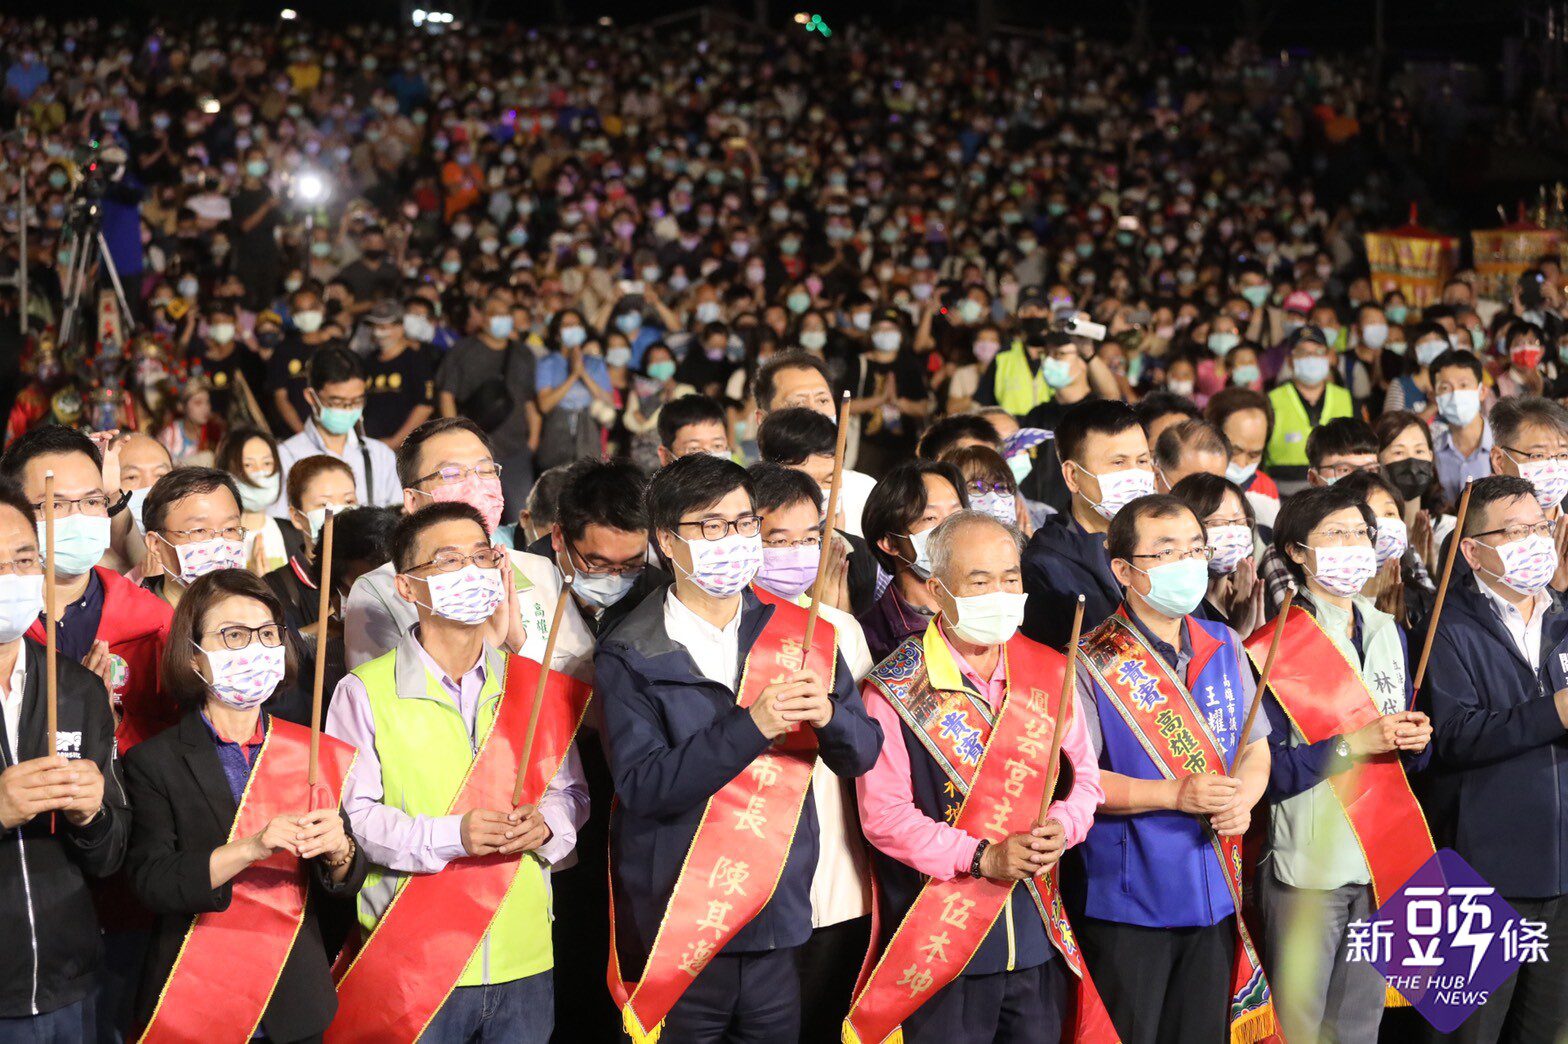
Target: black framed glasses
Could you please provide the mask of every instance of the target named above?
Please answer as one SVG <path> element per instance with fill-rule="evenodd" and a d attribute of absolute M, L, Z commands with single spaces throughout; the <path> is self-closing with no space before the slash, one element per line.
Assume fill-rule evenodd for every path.
<path fill-rule="evenodd" d="M 573 543 L 568 540 L 567 547 L 574 569 L 588 575 L 615 576 L 638 576 L 646 569 L 646 560 L 640 559 L 633 563 L 624 563 L 617 565 L 590 564 L 587 559 Z"/>
<path fill-rule="evenodd" d="M 265 648 L 277 648 L 283 643 L 282 629 L 275 622 L 253 628 L 235 624 L 222 627 L 212 631 L 203 631 L 203 637 L 218 636 L 228 650 L 235 651 L 244 649 L 251 645 L 253 641 L 259 641 Z"/>
<path fill-rule="evenodd" d="M 1501 448 L 1513 458 L 1516 463 L 1538 463 L 1550 461 L 1568 461 L 1568 449 L 1556 452 L 1528 452 L 1509 446 L 1501 446 Z"/>
<path fill-rule="evenodd" d="M 1160 565 L 1191 559 L 1200 559 L 1206 562 L 1213 558 L 1215 550 L 1212 546 L 1204 545 L 1183 550 L 1172 548 L 1167 548 L 1157 552 L 1145 554 L 1134 554 L 1128 557 L 1135 559 L 1151 560 Z"/>
<path fill-rule="evenodd" d="M 411 567 L 407 572 L 429 568 L 436 572 L 443 573 L 456 572 L 471 563 L 480 569 L 489 569 L 498 568 L 506 558 L 505 552 L 497 548 L 489 547 L 467 554 L 460 551 L 449 549 L 438 552 L 431 560 Z"/>
<path fill-rule="evenodd" d="M 747 514 L 733 520 L 713 518 L 690 522 L 679 522 L 677 528 L 699 527 L 703 538 L 708 541 L 721 540 L 732 531 L 738 535 L 746 537 L 755 536 L 760 532 L 762 518 L 755 514 Z"/>
<path fill-rule="evenodd" d="M 78 513 L 97 515 L 107 514 L 110 501 L 109 496 L 100 492 L 73 499 L 68 499 L 56 496 L 53 501 L 55 516 L 62 516 Z M 33 503 L 34 510 L 42 517 L 45 509 L 43 499 Z"/>

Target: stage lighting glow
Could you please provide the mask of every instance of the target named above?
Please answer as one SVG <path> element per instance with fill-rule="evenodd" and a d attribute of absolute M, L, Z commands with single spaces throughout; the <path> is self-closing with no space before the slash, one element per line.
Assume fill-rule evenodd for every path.
<path fill-rule="evenodd" d="M 297 11 L 291 8 L 284 8 L 280 13 L 280 17 L 282 20 L 291 21 L 296 20 L 298 16 Z"/>
<path fill-rule="evenodd" d="M 316 204 L 325 200 L 330 193 L 330 185 L 325 176 L 315 170 L 304 170 L 297 175 L 294 182 L 294 194 L 297 199 L 307 204 Z"/>

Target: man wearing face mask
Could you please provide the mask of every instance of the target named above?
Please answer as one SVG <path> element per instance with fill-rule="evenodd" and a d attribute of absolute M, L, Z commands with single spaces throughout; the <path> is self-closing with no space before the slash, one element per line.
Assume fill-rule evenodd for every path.
<path fill-rule="evenodd" d="M 214 413 L 221 417 L 228 417 L 233 396 L 240 394 L 238 387 L 241 379 L 259 402 L 264 393 L 266 365 L 255 352 L 242 348 L 237 341 L 236 317 L 232 309 L 219 305 L 208 309 L 204 332 L 197 343 L 186 349 L 199 358 L 201 367 L 212 386 L 211 399 Z"/>
<path fill-rule="evenodd" d="M 931 532 L 945 518 L 968 505 L 963 476 L 953 464 L 919 460 L 896 467 L 876 486 L 866 504 L 866 539 L 883 571 L 893 579 L 872 607 L 859 617 L 874 661 L 880 661 L 901 645 L 908 636 L 923 633 L 936 609 L 926 584 L 931 568 L 928 545 Z"/>
<path fill-rule="evenodd" d="M 617 896 L 612 953 L 617 962 L 612 991 L 636 1040 L 662 1026 L 669 1040 L 742 1039 L 783 1043 L 798 1039 L 802 1005 L 796 951 L 812 934 L 810 888 L 819 850 L 816 808 L 805 799 L 817 755 L 840 777 L 855 777 L 870 769 L 881 743 L 881 730 L 867 718 L 828 621 L 818 620 L 809 653 L 802 647 L 807 611 L 786 600 L 748 589 L 763 560 L 760 526 L 748 473 L 733 463 L 698 454 L 674 462 L 653 478 L 648 493 L 650 523 L 661 557 L 676 578 L 669 588 L 646 599 L 602 642 L 595 663 L 595 689 L 602 699 L 609 760 L 619 802 L 611 823 L 612 886 Z M 671 908 L 682 912 L 660 931 Z"/>
<path fill-rule="evenodd" d="M 1554 958 L 1568 943 L 1568 865 L 1560 842 L 1568 828 L 1568 781 L 1560 767 L 1562 745 L 1568 735 L 1568 681 L 1563 668 L 1568 651 L 1568 614 L 1547 588 L 1557 564 L 1552 521 L 1544 517 L 1535 489 L 1521 478 L 1499 475 L 1474 480 L 1460 549 L 1472 575 L 1455 574 L 1435 637 L 1422 696 L 1432 715 L 1434 757 L 1421 791 L 1437 847 L 1453 847 L 1522 917 L 1546 922 L 1545 943 Z M 1519 1040 L 1552 1040 L 1568 1020 L 1568 964 L 1553 960 L 1524 964 L 1450 1039 L 1473 1041 L 1506 1040 L 1505 1023 Z"/>
<path fill-rule="evenodd" d="M 174 469 L 155 483 L 145 502 L 143 513 L 147 554 L 143 586 L 176 608 L 185 588 L 198 577 L 219 569 L 244 567 L 244 533 L 240 495 L 236 481 L 225 472 L 211 468 L 188 466 Z"/>
<path fill-rule="evenodd" d="M 408 514 L 434 502 L 461 501 L 477 509 L 492 535 L 503 516 L 502 468 L 494 459 L 488 442 L 473 422 L 465 418 L 437 418 L 412 431 L 398 453 L 396 476 L 402 487 L 402 509 Z M 512 589 L 517 595 L 490 621 L 487 639 L 494 645 L 537 658 L 543 655 L 550 621 L 561 589 L 559 573 L 550 558 L 517 550 L 510 551 Z M 394 564 L 388 563 L 362 576 L 353 586 L 344 607 L 345 655 L 350 669 L 393 648 L 419 620 L 411 605 L 396 595 Z M 586 678 L 593 647 L 592 636 L 578 614 L 566 613 L 551 669 Z"/>
<path fill-rule="evenodd" d="M 1135 414 L 1125 403 L 1094 400 L 1067 411 L 1057 429 L 1055 442 L 1062 461 L 1059 472 L 1071 495 L 1070 511 L 1053 517 L 1038 529 L 1023 554 L 1025 589 L 1029 596 L 1022 632 L 1031 639 L 1056 648 L 1066 646 L 1074 607 L 1081 593 L 1085 596 L 1084 627 L 1086 631 L 1108 617 L 1122 600 L 1121 585 L 1112 572 L 1105 550 L 1105 535 L 1118 511 L 1128 502 L 1154 492 L 1155 478 L 1148 442 Z"/>
<path fill-rule="evenodd" d="M 342 332 L 334 325 L 327 325 L 320 285 L 312 281 L 294 291 L 289 300 L 289 331 L 267 361 L 266 386 L 271 389 L 270 402 L 266 403 L 273 430 L 281 432 L 302 432 L 310 410 L 305 394 L 309 361 L 318 349 L 342 337 Z"/>
<path fill-rule="evenodd" d="M 1352 416 L 1353 406 L 1350 392 L 1329 380 L 1333 367 L 1333 354 L 1322 331 L 1314 326 L 1303 326 L 1288 337 L 1284 344 L 1291 368 L 1291 380 L 1268 393 L 1273 415 L 1273 425 L 1266 451 L 1264 465 L 1285 492 L 1297 489 L 1307 478 L 1306 440 L 1314 428 L 1335 418 Z"/>
<path fill-rule="evenodd" d="M 1434 424 L 1432 432 L 1435 464 L 1443 494 L 1449 503 L 1456 504 L 1465 483 L 1491 474 L 1495 441 L 1492 429 L 1482 409 L 1482 382 L 1484 371 L 1480 360 L 1470 351 L 1456 349 L 1443 353 L 1430 365 L 1431 379 L 1440 424 Z"/>
<path fill-rule="evenodd" d="M 1490 455 L 1493 474 L 1518 476 L 1531 483 L 1544 513 L 1550 519 L 1561 518 L 1563 497 L 1568 494 L 1568 410 L 1555 401 L 1537 397 L 1505 397 L 1498 400 L 1487 417 L 1494 440 Z"/>
<path fill-rule="evenodd" d="M 116 494 L 126 496 L 124 507 L 117 512 L 111 510 L 111 547 L 120 564 L 140 565 L 146 552 L 143 536 L 142 509 L 151 486 L 174 466 L 172 457 L 164 444 L 144 433 L 123 433 L 110 442 L 103 454 L 103 473 L 105 490 L 111 494 L 111 507 L 118 498 Z"/>
<path fill-rule="evenodd" d="M 1070 767 L 1071 788 L 1049 806 L 1044 824 L 1038 824 L 1052 723 L 1048 709 L 1061 695 L 1064 657 L 1016 633 L 1024 611 L 1019 534 L 985 515 L 961 510 L 938 526 L 930 541 L 933 569 L 927 584 L 939 614 L 872 673 L 864 690 L 868 711 L 882 727 L 885 742 L 873 770 L 857 782 L 861 823 L 875 853 L 874 866 L 888 912 L 903 922 L 848 1018 L 861 1040 L 879 1040 L 901 1023 L 908 1042 L 1057 1041 L 1085 970 L 1064 914 L 1053 913 L 1057 879 L 1051 872 L 1066 849 L 1083 842 L 1103 794 L 1082 714 L 1066 719 L 1062 751 Z M 1050 695 L 1038 704 L 1018 696 L 1027 685 Z M 1085 989 L 1077 999 L 1104 1020 L 1104 1012 Z M 910 990 L 910 963 L 930 986 Z M 945 952 L 925 945 L 944 931 Z"/>
<path fill-rule="evenodd" d="M 435 402 L 435 364 L 429 347 L 410 338 L 406 333 L 404 308 L 390 299 L 373 307 L 366 318 L 376 350 L 365 358 L 366 401 L 362 426 L 368 438 L 380 440 L 395 451 L 410 432 L 433 415 Z"/>
<path fill-rule="evenodd" d="M 819 759 L 813 771 L 811 792 L 819 829 L 819 856 L 811 887 L 813 934 L 801 951 L 802 996 L 813 999 L 803 1013 L 801 1040 L 830 1040 L 838 1033 L 851 1001 L 851 993 L 870 938 L 870 879 L 864 840 L 860 835 L 848 782 L 834 775 Z M 757 513 L 761 516 L 762 562 L 755 581 L 760 590 L 809 608 L 810 594 L 822 563 L 823 499 L 819 486 L 801 470 L 761 462 L 748 469 L 755 487 Z M 871 670 L 873 663 L 861 627 L 851 615 L 824 601 L 820 617 L 834 627 L 840 651 L 853 681 L 858 685 Z"/>
<path fill-rule="evenodd" d="M 1149 1044 L 1156 1040 L 1213 1041 L 1231 1039 L 1237 1019 L 1266 1036 L 1274 1031 L 1274 1016 L 1257 954 L 1241 920 L 1240 842 L 1269 777 L 1268 722 L 1260 715 L 1247 736 L 1239 735 L 1256 685 L 1237 634 L 1226 625 L 1193 617 L 1208 587 L 1209 544 L 1202 524 L 1184 502 L 1167 494 L 1135 499 L 1114 517 L 1106 542 L 1112 570 L 1127 596 L 1114 614 L 1082 640 L 1077 703 L 1099 759 L 1105 801 L 1083 846 L 1083 917 L 1075 920 L 1087 963 L 1123 1042 Z M 1172 736 L 1169 749 L 1146 742 L 1150 735 Z M 1227 770 L 1240 747 L 1234 776 Z"/>
<path fill-rule="evenodd" d="M 93 673 L 64 657 L 57 665 L 57 754 L 46 732 L 46 657 L 43 643 L 23 636 L 44 609 L 44 555 L 37 537 L 38 524 L 28 500 L 12 483 L 0 480 L 0 677 L 8 679 L 0 699 L 0 826 L 7 840 L 0 860 L 0 923 L 6 924 L 6 948 L 0 955 L 0 1021 L 7 1036 L 22 1040 L 93 1040 L 98 1026 L 93 999 L 102 981 L 103 956 L 100 928 L 86 882 L 115 873 L 125 856 L 132 819 L 116 755 L 113 717 L 100 681 Z M 113 1027 L 99 1026 L 107 1036 Z"/>
<path fill-rule="evenodd" d="M 325 454 L 345 462 L 354 473 L 358 502 L 372 506 L 395 506 L 401 499 L 396 472 L 396 455 L 383 441 L 365 437 L 360 423 L 366 407 L 367 389 L 364 367 L 358 356 L 346 349 L 330 345 L 319 350 L 310 362 L 309 386 L 305 396 L 313 415 L 300 433 L 279 444 L 284 483 L 294 462 L 308 456 Z M 279 517 L 287 516 L 287 503 L 281 493 L 270 512 Z"/>
<path fill-rule="evenodd" d="M 111 494 L 103 488 L 102 459 L 94 442 L 75 430 L 52 425 L 32 430 L 11 445 L 0 463 L 0 474 L 18 483 L 42 520 L 46 472 L 54 472 L 56 567 L 57 642 L 60 656 L 81 663 L 100 677 L 120 717 L 117 734 L 123 750 L 178 720 L 178 711 L 160 690 L 158 664 L 168 637 L 172 612 L 166 603 L 100 563 L 109 545 Z M 39 618 L 28 629 L 29 636 L 42 643 L 45 625 Z"/>
<path fill-rule="evenodd" d="M 588 811 L 588 795 L 573 738 L 586 710 L 587 685 L 552 673 L 531 754 L 536 763 L 523 804 L 513 805 L 511 797 L 539 669 L 488 641 L 488 622 L 507 603 L 506 552 L 492 546 L 486 521 L 469 503 L 450 502 L 429 505 L 402 517 L 391 538 L 396 597 L 415 609 L 418 622 L 391 651 L 355 668 L 333 695 L 325 730 L 360 750 L 344 791 L 344 809 L 373 867 L 357 904 L 360 923 L 369 940 L 339 985 L 340 1015 L 366 1039 L 409 1039 L 426 1031 L 432 1040 L 513 1041 L 546 1044 L 553 1026 L 549 874 L 571 854 Z M 408 883 L 389 907 L 394 888 L 406 874 Z M 446 872 L 456 862 L 462 877 Z"/>
<path fill-rule="evenodd" d="M 1053 396 L 1052 387 L 1041 367 L 1050 331 L 1050 313 L 1043 293 L 1039 286 L 1027 286 L 1020 292 L 1018 307 L 1019 335 L 983 369 L 975 398 L 976 404 L 984 406 L 1000 406 L 1016 417 L 1022 418 L 1035 408 L 1050 401 Z"/>

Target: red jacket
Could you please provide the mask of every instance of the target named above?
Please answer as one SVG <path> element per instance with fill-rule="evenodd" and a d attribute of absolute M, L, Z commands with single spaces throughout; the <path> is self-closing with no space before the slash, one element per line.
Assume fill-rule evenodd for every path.
<path fill-rule="evenodd" d="M 142 588 L 113 571 L 101 566 L 94 568 L 104 588 L 104 601 L 96 639 L 108 642 L 110 653 L 122 660 L 124 671 L 109 694 L 119 716 L 116 739 L 121 754 L 179 720 L 180 711 L 161 689 L 161 657 L 168 638 L 173 610 L 157 595 Z M 28 637 L 44 642 L 44 625 L 40 619 L 27 631 Z"/>

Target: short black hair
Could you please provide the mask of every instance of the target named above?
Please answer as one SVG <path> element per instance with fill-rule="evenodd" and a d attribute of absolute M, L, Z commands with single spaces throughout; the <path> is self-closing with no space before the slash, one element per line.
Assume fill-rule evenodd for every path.
<path fill-rule="evenodd" d="M 1358 470 L 1346 476 L 1334 484 L 1337 488 L 1342 488 L 1364 502 L 1369 502 L 1370 493 L 1374 490 L 1380 490 L 1389 496 L 1402 517 L 1404 516 L 1405 499 L 1391 483 L 1379 473 L 1363 470 Z"/>
<path fill-rule="evenodd" d="M 1067 408 L 1055 430 L 1055 439 L 1059 456 L 1062 461 L 1077 461 L 1089 436 L 1093 434 L 1112 436 L 1140 426 L 1138 417 L 1128 405 L 1116 400 L 1086 400 Z"/>
<path fill-rule="evenodd" d="M 1231 386 L 1221 390 L 1210 399 L 1203 415 L 1205 419 L 1223 434 L 1225 422 L 1234 414 L 1247 410 L 1261 410 L 1266 419 L 1265 443 L 1271 437 L 1274 424 L 1274 414 L 1270 400 L 1262 393 L 1244 386 Z"/>
<path fill-rule="evenodd" d="M 1348 508 L 1357 508 L 1367 528 L 1375 528 L 1375 517 L 1363 498 L 1336 483 L 1330 486 L 1310 487 L 1284 498 L 1274 526 L 1274 548 L 1299 589 L 1305 590 L 1306 578 L 1303 566 L 1290 558 L 1289 549 L 1304 544 L 1311 532 L 1329 515 Z"/>
<path fill-rule="evenodd" d="M 749 475 L 743 467 L 731 460 L 724 460 L 705 454 L 693 454 L 675 460 L 654 475 L 648 487 L 647 496 L 650 535 L 662 530 L 680 536 L 679 523 L 687 512 L 713 505 L 738 488 L 744 489 L 750 499 L 755 500 L 754 489 Z M 658 549 L 659 558 L 669 565 L 663 551 Z"/>
<path fill-rule="evenodd" d="M 1209 452 L 1219 454 L 1228 460 L 1230 453 L 1229 443 L 1218 429 L 1204 420 L 1190 418 L 1168 427 L 1161 433 L 1152 448 L 1152 454 L 1156 467 L 1163 471 L 1176 469 L 1180 466 L 1183 456 L 1188 452 Z"/>
<path fill-rule="evenodd" d="M 1481 362 L 1474 353 L 1469 350 L 1460 348 L 1450 348 L 1433 360 L 1428 369 L 1429 374 L 1435 385 L 1438 373 L 1446 369 L 1455 367 L 1465 369 L 1471 372 L 1479 384 L 1483 379 L 1484 370 Z"/>
<path fill-rule="evenodd" d="M 760 365 L 752 380 L 752 394 L 758 408 L 765 413 L 770 412 L 770 404 L 776 392 L 776 374 L 787 369 L 812 369 L 820 374 L 832 390 L 832 382 L 825 363 L 819 358 L 803 350 L 793 350 L 774 354 Z"/>
<path fill-rule="evenodd" d="M 18 437 L 5 451 L 0 460 L 0 474 L 20 482 L 27 464 L 41 456 L 66 454 L 77 452 L 86 454 L 100 472 L 103 464 L 102 454 L 90 438 L 78 430 L 57 424 L 47 424 L 31 430 Z"/>
<path fill-rule="evenodd" d="M 657 424 L 659 440 L 666 450 L 671 450 L 681 429 L 691 425 L 707 423 L 717 423 L 721 426 L 727 426 L 727 416 L 723 407 L 718 401 L 706 395 L 694 393 L 673 400 L 663 405 L 659 412 Z"/>
<path fill-rule="evenodd" d="M 419 464 L 421 450 L 425 442 L 436 436 L 455 430 L 465 431 L 475 435 L 488 450 L 491 444 L 484 431 L 473 421 L 464 417 L 438 417 L 425 421 L 408 434 L 397 453 L 397 476 L 402 487 L 410 488 L 416 480 L 424 477 Z"/>
<path fill-rule="evenodd" d="M 1220 509 L 1227 493 L 1234 493 L 1241 504 L 1249 526 L 1255 526 L 1256 516 L 1252 505 L 1241 488 L 1226 477 L 1204 472 L 1195 472 L 1179 481 L 1171 490 L 1171 494 L 1183 500 L 1190 507 L 1201 522 Z"/>
<path fill-rule="evenodd" d="M 921 437 L 918 448 L 918 455 L 928 460 L 938 460 L 959 441 L 965 439 L 974 439 L 994 449 L 1000 446 L 1001 442 L 993 425 L 978 414 L 959 414 L 936 421 Z"/>
<path fill-rule="evenodd" d="M 1535 497 L 1534 485 L 1518 476 L 1491 475 L 1473 481 L 1470 485 L 1470 500 L 1465 522 L 1465 529 L 1459 536 L 1469 537 L 1486 530 L 1482 527 L 1490 527 L 1490 521 L 1487 517 L 1488 510 L 1492 504 L 1524 497 Z"/>
<path fill-rule="evenodd" d="M 647 532 L 648 517 L 645 499 L 647 476 L 639 466 L 627 460 L 581 460 L 572 465 L 566 474 L 556 504 L 556 519 L 569 539 L 576 541 L 582 538 L 588 525 L 595 524 L 625 532 Z"/>
<path fill-rule="evenodd" d="M 420 564 L 413 560 L 418 537 L 428 528 L 451 521 L 472 520 L 488 540 L 488 532 L 483 518 L 476 508 L 464 502 L 449 501 L 433 503 L 400 517 L 390 535 L 390 556 L 399 575 Z"/>
<path fill-rule="evenodd" d="M 1516 447 L 1525 427 L 1529 425 L 1544 427 L 1561 434 L 1568 434 L 1568 410 L 1555 400 L 1534 396 L 1505 396 L 1497 400 L 1488 416 L 1495 444 L 1506 452 L 1511 447 Z"/>
<path fill-rule="evenodd" d="M 910 526 L 924 514 L 928 501 L 924 480 L 925 475 L 936 475 L 949 483 L 956 492 L 960 506 L 967 509 L 968 501 L 963 476 L 953 463 L 915 459 L 896 466 L 876 484 L 867 498 L 862 517 L 863 534 L 874 555 L 888 573 L 894 573 L 898 561 L 879 546 L 881 541 L 890 536 L 902 536 L 910 533 Z"/>
<path fill-rule="evenodd" d="M 759 514 L 794 506 L 799 503 L 810 502 L 819 513 L 824 509 L 820 486 L 805 472 L 770 461 L 761 461 L 748 468 L 754 488 L 754 508 Z"/>
<path fill-rule="evenodd" d="M 211 494 L 220 488 L 226 488 L 233 496 L 237 508 L 242 508 L 242 500 L 236 480 L 226 472 L 215 468 L 198 466 L 182 466 L 173 469 L 157 480 L 149 491 L 143 506 L 142 519 L 145 533 L 162 533 L 167 520 L 167 512 L 173 505 L 190 496 Z"/>
<path fill-rule="evenodd" d="M 1136 553 L 1139 523 L 1146 518 L 1173 518 L 1185 513 L 1193 516 L 1206 536 L 1203 520 L 1185 500 L 1172 494 L 1151 494 L 1134 499 L 1119 510 L 1111 521 L 1106 540 L 1106 553 L 1110 560 L 1121 559 L 1131 562 L 1131 556 Z"/>
<path fill-rule="evenodd" d="M 340 561 L 362 563 L 375 568 L 389 561 L 391 535 L 401 516 L 400 511 L 385 507 L 360 506 L 352 508 L 334 516 L 334 529 L 335 555 Z"/>
<path fill-rule="evenodd" d="M 347 348 L 336 345 L 324 345 L 316 350 L 310 361 L 309 372 L 309 388 L 319 391 L 327 385 L 357 379 L 363 380 L 365 376 L 364 366 L 359 356 Z"/>
<path fill-rule="evenodd" d="M 7 477 L 0 477 L 0 505 L 9 506 L 21 513 L 27 523 L 30 530 L 37 533 L 37 518 L 31 503 L 27 499 L 18 482 Z M 40 547 L 40 554 L 44 551 Z"/>
<path fill-rule="evenodd" d="M 791 407 L 770 412 L 763 420 L 757 431 L 757 447 L 761 459 L 789 466 L 801 465 L 812 456 L 832 455 L 836 452 L 837 426 L 831 419 L 811 409 L 800 407 Z"/>
<path fill-rule="evenodd" d="M 1312 430 L 1307 440 L 1306 452 L 1310 467 L 1316 468 L 1328 456 L 1376 455 L 1379 450 L 1376 435 L 1366 422 L 1354 417 L 1339 417 L 1321 424 Z"/>
<path fill-rule="evenodd" d="M 1195 402 L 1190 398 L 1163 389 L 1151 392 L 1143 397 L 1133 409 L 1137 422 L 1148 432 L 1156 420 L 1171 414 L 1179 414 L 1191 418 L 1200 418 L 1202 414 Z M 1058 443 L 1061 437 L 1058 433 Z"/>

